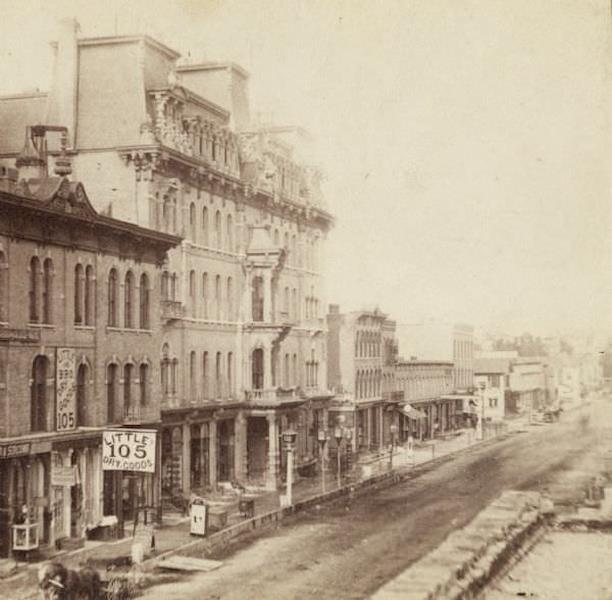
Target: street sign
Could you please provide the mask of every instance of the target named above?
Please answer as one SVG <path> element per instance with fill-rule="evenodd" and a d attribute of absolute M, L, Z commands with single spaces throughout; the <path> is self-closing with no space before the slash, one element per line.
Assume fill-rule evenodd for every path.
<path fill-rule="evenodd" d="M 114 429 L 103 431 L 103 450 L 102 461 L 103 470 L 115 470 L 144 472 L 155 473 L 156 436 L 157 431 L 145 430 Z"/>

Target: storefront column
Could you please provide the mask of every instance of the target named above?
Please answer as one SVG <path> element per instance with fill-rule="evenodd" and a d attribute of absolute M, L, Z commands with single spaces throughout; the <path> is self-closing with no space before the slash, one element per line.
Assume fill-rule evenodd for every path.
<path fill-rule="evenodd" d="M 234 445 L 235 443 L 234 460 L 234 470 L 236 480 L 240 482 L 246 480 L 247 450 L 247 425 L 246 418 L 243 412 L 240 411 L 235 420 Z"/>
<path fill-rule="evenodd" d="M 182 491 L 183 495 L 188 496 L 191 491 L 191 428 L 189 423 L 182 423 L 182 436 L 183 440 L 182 453 Z"/>
<path fill-rule="evenodd" d="M 268 423 L 268 468 L 266 474 L 266 488 L 274 490 L 277 488 L 277 484 L 279 463 L 279 456 L 277 440 L 278 440 L 278 429 L 275 412 L 271 412 L 266 416 Z"/>
<path fill-rule="evenodd" d="M 209 426 L 209 469 L 210 485 L 215 487 L 217 482 L 217 420 L 211 420 Z"/>

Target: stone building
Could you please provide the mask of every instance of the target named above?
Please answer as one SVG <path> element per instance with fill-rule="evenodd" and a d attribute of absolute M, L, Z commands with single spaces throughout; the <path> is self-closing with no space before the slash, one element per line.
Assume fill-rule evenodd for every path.
<path fill-rule="evenodd" d="M 399 403 L 396 393 L 394 364 L 397 351 L 395 336 L 395 323 L 379 310 L 341 313 L 338 305 L 330 305 L 327 318 L 328 338 L 328 383 L 336 395 L 330 415 L 334 422 L 341 416 L 351 436 L 351 447 L 354 452 L 378 451 L 390 442 L 390 425 L 398 422 L 397 410 Z"/>
<path fill-rule="evenodd" d="M 0 159 L 10 159 L 16 153 L 14 123 L 53 120 L 67 126 L 75 174 L 86 185 L 97 209 L 124 221 L 184 238 L 181 244 L 171 251 L 155 286 L 160 290 L 162 338 L 153 358 L 161 385 L 163 430 L 161 464 L 163 493 L 168 498 L 213 490 L 220 481 L 235 481 L 276 488 L 283 472 L 284 456 L 279 443 L 283 430 L 297 430 L 297 469 L 313 464 L 318 455 L 317 430 L 325 425 L 327 403 L 325 322 L 321 313 L 324 295 L 322 268 L 325 240 L 333 219 L 323 206 L 318 169 L 307 163 L 309 139 L 301 129 L 251 126 L 247 72 L 231 63 L 179 64 L 179 53 L 147 36 L 125 36 L 89 39 L 79 37 L 76 22 L 66 21 L 57 44 L 53 85 L 49 93 L 0 99 L 0 126 L 5 123 L 9 133 L 0 143 Z"/>
<path fill-rule="evenodd" d="M 102 432 L 103 428 L 159 429 L 160 420 L 160 383 L 156 375 L 157 354 L 161 342 L 159 277 L 168 250 L 180 242 L 175 236 L 115 220 L 96 212 L 82 184 L 68 180 L 69 162 L 64 153 L 57 158 L 55 175 L 48 176 L 45 152 L 45 127 L 28 128 L 24 147 L 16 162 L 20 170 L 0 166 L 0 557 L 11 551 L 11 526 L 25 516 L 36 525 L 42 546 L 70 539 L 80 539 L 106 515 L 117 515 L 120 524 L 133 517 L 134 505 L 159 503 L 160 475 L 153 473 L 134 475 L 126 471 L 102 471 Z"/>
<path fill-rule="evenodd" d="M 404 404 L 401 409 L 400 426 L 401 438 L 404 442 L 410 434 L 414 439 L 429 439 L 437 435 L 456 429 L 461 423 L 462 407 L 454 397 L 449 397 L 453 390 L 453 363 L 442 361 L 424 361 L 414 360 L 406 361 L 400 358 L 395 366 L 395 383 L 396 389 L 403 393 Z"/>

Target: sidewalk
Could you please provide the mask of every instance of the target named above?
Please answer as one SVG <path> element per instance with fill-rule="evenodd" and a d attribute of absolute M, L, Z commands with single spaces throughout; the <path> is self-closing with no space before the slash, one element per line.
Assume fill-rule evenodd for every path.
<path fill-rule="evenodd" d="M 473 430 L 463 430 L 451 439 L 430 441 L 420 444 L 411 451 L 406 447 L 398 446 L 393 453 L 393 470 L 403 470 L 421 465 L 438 458 L 452 454 L 478 444 Z M 105 563 L 128 561 L 131 556 L 132 537 L 131 536 L 110 542 L 86 541 L 85 547 L 68 553 L 59 553 L 56 558 L 66 566 L 76 568 L 89 559 L 94 561 L 96 567 L 103 569 Z M 163 524 L 155 529 L 155 553 L 152 558 L 177 549 L 195 539 L 189 532 L 190 524 L 187 516 L 177 521 L 176 517 L 170 524 Z M 18 573 L 0 581 L 0 598 L 31 598 L 35 592 L 37 563 L 24 564 L 20 563 Z M 390 470 L 391 451 L 380 454 L 376 463 L 369 463 L 370 469 L 364 469 L 357 463 L 348 475 L 344 476 L 340 486 L 377 476 Z M 313 478 L 301 479 L 293 484 L 293 504 L 321 495 L 322 490 L 322 479 L 320 474 Z M 280 496 L 286 492 L 282 490 L 260 494 L 255 499 L 255 517 L 273 512 L 280 508 Z M 228 506 L 228 527 L 245 520 L 238 512 L 238 496 L 235 502 Z M 339 488 L 336 475 L 332 472 L 325 472 L 325 490 L 330 492 Z"/>

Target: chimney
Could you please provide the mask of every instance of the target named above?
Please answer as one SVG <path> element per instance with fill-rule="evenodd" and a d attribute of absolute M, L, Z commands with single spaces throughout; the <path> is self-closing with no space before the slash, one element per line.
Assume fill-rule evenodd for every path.
<path fill-rule="evenodd" d="M 55 123 L 67 127 L 69 135 L 67 141 L 69 148 L 74 148 L 76 141 L 77 88 L 78 66 L 78 54 L 77 35 L 80 29 L 78 23 L 74 18 L 62 19 L 59 23 L 59 34 L 57 43 L 53 44 L 55 52 L 53 75 L 47 110 L 47 123 Z"/>

